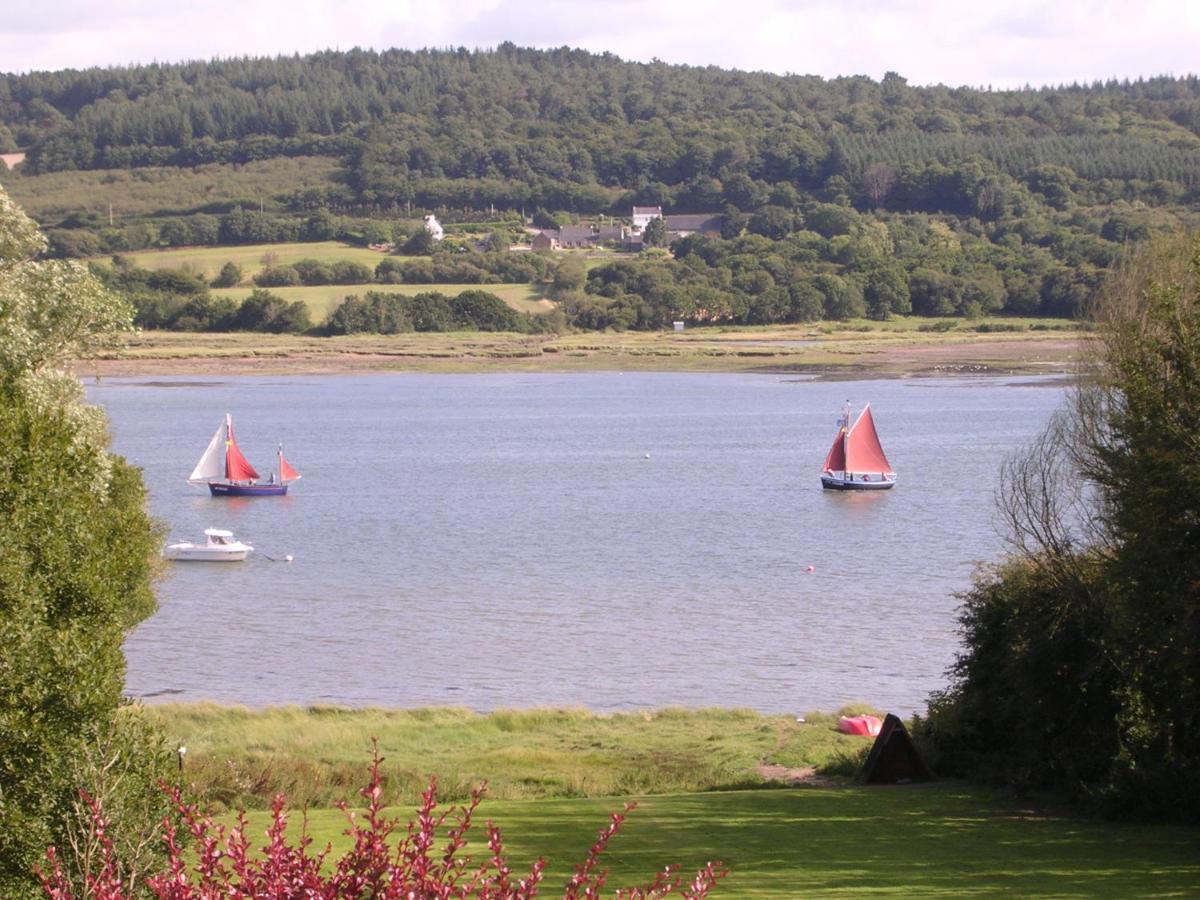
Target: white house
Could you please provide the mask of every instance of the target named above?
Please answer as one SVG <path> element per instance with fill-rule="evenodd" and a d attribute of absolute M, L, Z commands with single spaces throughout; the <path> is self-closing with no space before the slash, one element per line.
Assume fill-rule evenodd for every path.
<path fill-rule="evenodd" d="M 434 241 L 441 241 L 444 237 L 444 230 L 433 214 L 429 214 L 424 217 L 424 226 L 426 230 L 431 236 Z"/>
<path fill-rule="evenodd" d="M 635 233 L 641 233 L 652 219 L 662 217 L 662 210 L 661 206 L 644 207 L 634 206 L 632 209 L 632 226 Z"/>

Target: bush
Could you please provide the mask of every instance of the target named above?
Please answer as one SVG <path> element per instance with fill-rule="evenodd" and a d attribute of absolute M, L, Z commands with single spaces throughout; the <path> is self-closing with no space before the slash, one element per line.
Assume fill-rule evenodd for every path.
<path fill-rule="evenodd" d="M 240 266 L 230 261 L 224 264 L 216 278 L 212 281 L 211 286 L 217 288 L 230 288 L 235 287 L 240 284 L 243 276 L 243 272 Z"/>
<path fill-rule="evenodd" d="M 283 287 L 298 286 L 303 282 L 298 270 L 292 266 L 276 266 L 264 269 L 253 277 L 254 284 L 260 287 Z"/>
<path fill-rule="evenodd" d="M 306 304 L 302 301 L 296 301 L 290 304 L 282 298 L 265 290 L 256 289 L 241 304 L 232 323 L 235 329 L 276 333 L 298 333 L 306 331 L 312 326 Z"/>
<path fill-rule="evenodd" d="M 260 855 L 250 853 L 244 813 L 228 832 L 184 800 L 179 789 L 164 787 L 199 849 L 196 860 L 186 858 L 177 829 L 168 825 L 164 835 L 169 855 L 167 871 L 146 879 L 150 892 L 164 900 L 200 900 L 211 897 L 440 898 L 490 897 L 499 900 L 536 897 L 546 864 L 539 858 L 524 877 L 515 875 L 506 863 L 502 834 L 491 822 L 486 827 L 489 856 L 479 864 L 463 852 L 484 788 L 475 789 L 468 805 L 438 810 L 436 780 L 425 791 L 416 819 L 405 827 L 385 814 L 378 751 L 370 768 L 370 782 L 360 793 L 367 805 L 361 819 L 347 812 L 352 848 L 333 864 L 326 860 L 329 849 L 311 854 L 306 840 L 289 844 L 284 796 L 275 798 L 267 845 Z M 87 895 L 96 900 L 133 900 L 127 878 L 109 835 L 110 824 L 104 803 L 84 794 L 93 822 L 91 834 L 99 849 Z M 571 900 L 599 897 L 607 881 L 607 871 L 598 869 L 599 859 L 636 804 L 628 804 L 622 812 L 613 814 L 565 886 L 563 896 Z M 650 898 L 680 893 L 683 897 L 702 900 L 728 872 L 720 863 L 709 863 L 685 884 L 672 865 L 660 870 L 648 884 L 618 892 L 618 896 Z M 62 869 L 64 856 L 52 845 L 46 854 L 50 872 L 42 874 L 45 891 L 54 900 L 71 900 L 77 893 Z"/>

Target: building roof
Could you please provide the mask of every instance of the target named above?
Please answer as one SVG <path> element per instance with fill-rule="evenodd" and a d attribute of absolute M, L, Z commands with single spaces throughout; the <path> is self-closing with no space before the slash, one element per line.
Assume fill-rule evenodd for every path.
<path fill-rule="evenodd" d="M 662 215 L 662 210 L 661 206 L 633 206 L 633 216 L 642 215 Z"/>
<path fill-rule="evenodd" d="M 573 226 L 565 226 L 560 229 L 558 233 L 558 239 L 563 242 L 569 242 L 576 243 L 584 241 L 591 241 L 596 239 L 596 234 L 590 225 L 575 225 Z"/>
<path fill-rule="evenodd" d="M 667 231 L 672 232 L 719 232 L 721 228 L 721 215 L 713 213 L 670 215 L 665 217 Z"/>

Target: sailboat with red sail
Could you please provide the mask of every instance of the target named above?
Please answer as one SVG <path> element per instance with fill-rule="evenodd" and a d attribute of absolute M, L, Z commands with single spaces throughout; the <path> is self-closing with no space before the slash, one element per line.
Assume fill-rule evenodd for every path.
<path fill-rule="evenodd" d="M 839 430 L 825 461 L 821 479 L 823 488 L 830 490 L 888 490 L 896 484 L 896 475 L 887 459 L 880 442 L 869 404 L 864 407 L 854 424 L 850 426 L 851 408 L 848 401 L 839 420 Z"/>
<path fill-rule="evenodd" d="M 258 472 L 247 460 L 236 443 L 231 416 L 227 413 L 188 479 L 189 484 L 207 485 L 212 496 L 230 497 L 245 496 L 286 496 L 290 484 L 302 476 L 286 461 L 280 444 L 277 453 L 277 473 L 272 471 L 264 482 Z"/>

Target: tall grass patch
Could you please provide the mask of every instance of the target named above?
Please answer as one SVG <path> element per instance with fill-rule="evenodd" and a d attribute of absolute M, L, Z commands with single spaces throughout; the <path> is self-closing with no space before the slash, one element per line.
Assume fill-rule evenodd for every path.
<path fill-rule="evenodd" d="M 486 715 L 453 708 L 405 710 L 282 707 L 259 710 L 199 704 L 153 706 L 148 711 L 174 740 L 187 747 L 185 780 L 206 799 L 221 806 L 265 807 L 280 790 L 296 805 L 325 806 L 345 796 L 362 778 L 363 760 L 369 758 L 372 737 L 378 741 L 389 786 L 402 801 L 414 802 L 434 775 L 446 799 L 463 799 L 476 784 L 487 780 L 491 796 L 499 798 L 574 798 L 704 791 L 767 784 L 757 770 L 763 764 L 822 767 L 870 742 L 834 731 L 835 717 L 766 716 L 751 711 L 674 709 L 601 715 L 578 709 L 502 710 Z"/>

